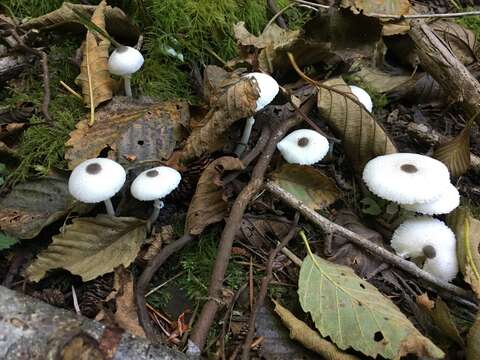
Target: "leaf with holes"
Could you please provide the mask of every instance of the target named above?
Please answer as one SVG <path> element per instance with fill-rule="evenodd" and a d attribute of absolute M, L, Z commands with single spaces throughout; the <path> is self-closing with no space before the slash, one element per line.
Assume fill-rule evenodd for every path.
<path fill-rule="evenodd" d="M 341 0 L 341 6 L 351 8 L 352 11 L 356 13 L 362 13 L 368 16 L 370 14 L 374 16 L 373 14 L 407 15 L 409 11 L 411 6 L 409 0 Z"/>
<path fill-rule="evenodd" d="M 82 277 L 83 281 L 88 281 L 106 273 L 112 272 L 119 265 L 129 266 L 136 257 L 145 238 L 146 232 L 145 221 L 130 217 L 115 217 L 101 214 L 94 218 L 80 218 L 74 219 L 72 224 L 68 225 L 62 234 L 53 236 L 53 242 L 43 251 L 39 254 L 37 259 L 25 270 L 29 280 L 37 282 L 43 278 L 50 269 L 62 268 Z"/>
<path fill-rule="evenodd" d="M 397 152 L 396 147 L 379 123 L 377 123 L 373 117 L 358 101 L 351 91 L 348 85 L 340 78 L 335 78 L 324 82 L 319 85 L 318 98 L 317 106 L 321 115 L 335 132 L 342 140 L 345 151 L 351 162 L 352 162 L 357 173 L 361 173 L 366 162 L 373 158 L 378 156 Z"/>
<path fill-rule="evenodd" d="M 470 159 L 470 126 L 466 126 L 459 135 L 435 149 L 433 156 L 445 164 L 448 168 L 452 176 L 460 176 L 467 172 L 471 162 Z"/>
<path fill-rule="evenodd" d="M 316 210 L 327 207 L 333 203 L 343 195 L 337 187 L 334 181 L 319 170 L 310 166 L 306 166 L 293 164 L 286 164 L 271 174 L 272 180 L 284 189 L 289 192 L 308 206 Z"/>
<path fill-rule="evenodd" d="M 304 260 L 301 267 L 299 279 L 299 299 L 303 310 L 310 313 L 318 329 L 323 337 L 329 337 L 340 349 L 345 350 L 350 347 L 374 358 L 381 354 L 384 358 L 397 359 L 410 353 L 420 356 L 427 356 L 438 359 L 443 358 L 444 354 L 442 350 L 421 334 L 391 300 L 385 297 L 373 286 L 359 277 L 348 267 L 331 263 L 311 253 Z"/>

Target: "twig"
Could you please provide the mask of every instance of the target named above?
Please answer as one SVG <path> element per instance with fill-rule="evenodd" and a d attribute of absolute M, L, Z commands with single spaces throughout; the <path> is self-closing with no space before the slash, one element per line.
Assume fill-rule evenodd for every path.
<path fill-rule="evenodd" d="M 268 0 L 267 2 L 268 6 L 273 13 L 274 15 L 267 24 L 264 29 L 264 31 L 274 22 L 276 21 L 277 25 L 283 29 L 287 29 L 288 28 L 285 20 L 282 15 L 284 12 L 295 5 L 294 3 L 291 3 L 286 6 L 280 10 L 277 5 L 275 0 Z"/>
<path fill-rule="evenodd" d="M 288 233 L 277 246 L 277 247 L 270 252 L 266 270 L 266 274 L 262 279 L 261 285 L 255 304 L 254 309 L 252 309 L 249 321 L 248 332 L 244 342 L 241 360 L 248 360 L 250 357 L 250 351 L 255 334 L 255 323 L 259 309 L 263 306 L 267 293 L 269 285 L 273 277 L 273 269 L 274 261 L 279 253 L 295 235 L 297 231 L 297 227 L 299 219 L 299 212 L 296 212 L 293 220 L 291 229 Z"/>
<path fill-rule="evenodd" d="M 70 93 L 74 96 L 83 101 L 83 99 L 81 95 L 77 92 L 74 90 L 64 82 L 62 81 L 60 81 L 60 84 Z"/>
<path fill-rule="evenodd" d="M 329 220 L 316 212 L 302 202 L 273 182 L 268 181 L 265 186 L 267 190 L 287 204 L 301 213 L 309 220 L 320 227 L 328 234 L 338 233 L 357 245 L 369 251 L 383 260 L 401 269 L 418 278 L 420 278 L 439 288 L 450 292 L 456 295 L 471 301 L 475 301 L 472 293 L 464 289 L 439 279 L 424 271 L 411 262 L 393 254 L 384 248 L 374 243 L 360 235 L 337 224 Z"/>
<path fill-rule="evenodd" d="M 195 238 L 192 235 L 186 234 L 174 242 L 164 247 L 148 264 L 137 281 L 135 294 L 135 298 L 139 321 L 144 330 L 147 337 L 149 339 L 153 342 L 161 342 L 155 331 L 150 320 L 146 307 L 146 303 L 145 294 L 149 283 L 154 274 L 165 261 L 173 254 L 184 247 L 187 244 Z"/>
<path fill-rule="evenodd" d="M 281 121 L 274 131 L 266 147 L 253 170 L 251 180 L 240 193 L 234 203 L 221 237 L 211 278 L 209 288 L 209 299 L 203 307 L 199 317 L 192 332 L 191 339 L 201 351 L 203 349 L 209 330 L 214 319 L 219 306 L 219 302 L 225 274 L 229 261 L 232 247 L 235 236 L 239 229 L 245 211 L 248 204 L 262 187 L 265 173 L 278 143 L 288 130 L 301 122 L 301 118 L 296 114 L 285 121 Z M 307 111 L 313 106 L 314 102 L 311 98 L 303 106 L 302 110 Z"/>

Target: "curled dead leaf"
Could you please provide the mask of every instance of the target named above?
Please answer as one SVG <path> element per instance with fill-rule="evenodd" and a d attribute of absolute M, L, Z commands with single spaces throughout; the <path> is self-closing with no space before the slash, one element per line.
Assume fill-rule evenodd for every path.
<path fill-rule="evenodd" d="M 460 176 L 467 172 L 471 164 L 470 149 L 470 126 L 466 126 L 458 135 L 449 141 L 438 146 L 435 150 L 433 156 L 445 164 L 449 170 L 452 176 Z"/>

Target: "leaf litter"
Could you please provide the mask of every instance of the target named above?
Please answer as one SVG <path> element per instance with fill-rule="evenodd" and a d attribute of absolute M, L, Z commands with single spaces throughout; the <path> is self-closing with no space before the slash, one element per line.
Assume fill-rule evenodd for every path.
<path fill-rule="evenodd" d="M 440 9 L 415 6 L 407 0 L 341 1 L 338 7 L 306 1 L 268 1 L 244 0 L 241 5 L 245 11 L 223 15 L 236 6 L 224 1 L 187 2 L 178 8 L 173 0 L 144 2 L 114 7 L 103 1 L 98 5 L 64 4 L 39 17 L 11 20 L 19 4 L 6 0 L 14 11 L 0 18 L 0 34 L 10 36 L 0 56 L 8 55 L 15 50 L 12 34 L 18 34 L 28 49 L 47 51 L 49 60 L 55 61 L 52 44 L 69 39 L 79 51 L 68 53 L 69 62 L 78 64 L 59 76 L 67 88 L 50 82 L 51 94 L 34 93 L 30 84 L 45 81 L 34 70 L 43 65 L 39 57 L 19 69 L 0 68 L 8 75 L 5 104 L 0 103 L 0 141 L 2 191 L 0 195 L 0 259 L 9 270 L 0 276 L 23 281 L 46 301 L 68 307 L 66 287 L 56 288 L 55 281 L 91 284 L 114 272 L 114 282 L 79 294 L 81 305 L 90 298 L 103 299 L 100 317 L 136 335 L 154 339 L 151 329 L 177 351 L 185 347 L 188 336 L 209 356 L 227 357 L 242 352 L 242 359 L 259 355 L 269 358 L 304 356 L 303 347 L 330 359 L 398 358 L 410 354 L 442 359 L 445 352 L 465 353 L 465 359 L 477 359 L 479 331 L 476 299 L 452 295 L 421 303 L 419 295 L 437 291 L 433 286 L 396 268 L 351 242 L 346 234 L 316 230 L 306 217 L 298 225 L 307 232 L 315 253 L 295 239 L 272 260 L 268 254 L 291 233 L 293 210 L 263 189 L 258 168 L 264 166 L 266 177 L 301 203 L 379 247 L 388 249 L 389 238 L 404 216 L 395 204 L 377 203 L 360 180 L 364 165 L 374 157 L 403 151 L 431 155 L 447 165 L 465 204 L 448 216 L 448 224 L 456 234 L 459 271 L 454 285 L 479 296 L 478 207 L 480 203 L 478 175 L 472 171 L 471 157 L 480 153 L 479 132 L 460 104 L 451 105 L 450 94 L 434 71 L 421 65 L 419 51 L 409 37 L 409 17 Z M 105 156 L 120 163 L 128 172 L 124 188 L 112 199 L 122 217 L 102 215 L 103 207 L 79 203 L 68 193 L 68 172 L 87 159 Z M 49 164 L 26 164 L 25 152 L 16 151 L 30 125 L 49 132 L 41 114 L 50 99 L 54 122 L 59 117 L 57 98 L 73 99 L 65 109 L 81 106 L 78 95 L 86 107 L 73 114 L 72 124 L 63 128 L 61 156 L 65 167 L 56 169 Z M 326 158 L 311 166 L 286 163 L 279 153 L 270 154 L 276 134 L 296 115 L 295 128 L 312 128 L 328 138 L 331 149 Z M 181 171 L 182 183 L 157 208 L 161 215 L 151 228 L 146 226 L 145 210 L 150 203 L 133 202 L 128 188 L 136 175 L 150 166 L 171 166 Z M 478 32 L 453 19 L 436 18 L 425 21 L 454 57 L 478 76 Z M 107 68 L 109 54 L 119 42 L 138 47 L 145 57 L 145 67 L 132 80 L 139 88 L 137 98 L 122 97 Z M 248 316 L 254 317 L 259 285 L 270 260 L 274 273 L 267 292 L 292 339 L 264 330 L 269 320 L 260 312 L 255 329 L 248 329 Z M 255 71 L 269 74 L 282 86 L 279 94 L 264 111 L 255 111 L 262 95 L 258 83 L 243 75 Z M 191 29 L 214 24 L 208 37 L 190 32 L 175 21 L 151 16 L 166 12 L 164 6 L 178 9 L 179 15 L 193 20 Z M 212 285 L 221 284 L 220 298 L 214 298 L 228 326 L 207 325 Z M 253 115 L 256 119 L 246 153 L 240 158 L 233 154 L 246 119 Z M 167 305 L 185 293 L 196 309 L 185 307 L 172 320 L 165 315 Z M 410 124 L 433 128 L 445 142 L 409 135 Z M 354 94 L 349 85 L 364 87 L 373 99 L 374 110 L 370 113 Z M 223 240 L 229 236 L 228 220 L 242 211 L 231 250 Z M 20 167 L 36 170 L 27 174 L 28 180 L 13 186 L 7 179 Z M 138 302 L 139 288 L 151 289 L 146 302 Z M 14 262 L 17 251 L 29 254 L 20 265 Z M 207 240 L 219 249 L 195 249 Z M 245 191 L 259 189 L 248 202 L 244 202 Z M 100 30 L 78 17 L 85 13 Z M 306 103 L 316 104 L 311 111 L 301 111 Z M 136 286 L 152 268 L 147 283 Z M 229 266 L 226 279 L 217 269 Z M 194 254 L 210 254 L 207 259 L 196 259 Z M 54 142 L 57 133 L 41 138 Z M 211 330 L 207 348 L 201 344 Z M 179 252 L 185 256 L 178 265 Z"/>

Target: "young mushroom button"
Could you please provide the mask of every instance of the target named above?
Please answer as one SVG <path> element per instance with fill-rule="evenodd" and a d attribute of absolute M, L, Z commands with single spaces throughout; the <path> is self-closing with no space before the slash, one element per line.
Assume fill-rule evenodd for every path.
<path fill-rule="evenodd" d="M 301 129 L 292 132 L 284 138 L 277 144 L 277 148 L 281 153 L 283 157 L 288 163 L 304 165 L 311 165 L 323 159 L 328 152 L 329 148 L 329 142 L 324 136 L 317 132 L 309 129 Z"/>
<path fill-rule="evenodd" d="M 353 86 L 349 86 L 351 91 L 356 97 L 360 103 L 362 103 L 368 112 L 372 112 L 373 108 L 373 104 L 370 96 L 366 91 L 359 87 L 355 86 L 351 85 Z"/>
<path fill-rule="evenodd" d="M 125 92 L 126 96 L 132 97 L 132 95 L 130 79 L 131 75 L 139 70 L 142 66 L 144 62 L 144 59 L 141 53 L 136 49 L 132 47 L 125 46 L 121 46 L 113 51 L 109 58 L 108 63 L 108 68 L 110 73 L 117 75 L 122 76 L 124 80 Z"/>
<path fill-rule="evenodd" d="M 114 196 L 122 187 L 126 179 L 126 173 L 122 166 L 114 161 L 106 158 L 93 158 L 85 161 L 78 165 L 73 171 L 70 176 L 68 184 L 69 191 L 73 197 L 80 201 L 87 203 L 96 203 L 104 201 L 108 214 L 115 217 L 115 213 L 110 198 Z"/>
<path fill-rule="evenodd" d="M 181 180 L 181 176 L 179 172 L 172 168 L 164 166 L 160 166 L 145 171 L 138 175 L 133 182 L 130 189 L 133 197 L 141 201 L 154 201 L 154 210 L 148 222 L 150 225 L 154 223 L 158 217 L 160 210 L 163 206 L 163 202 L 159 200 L 165 197 L 178 187 Z"/>

